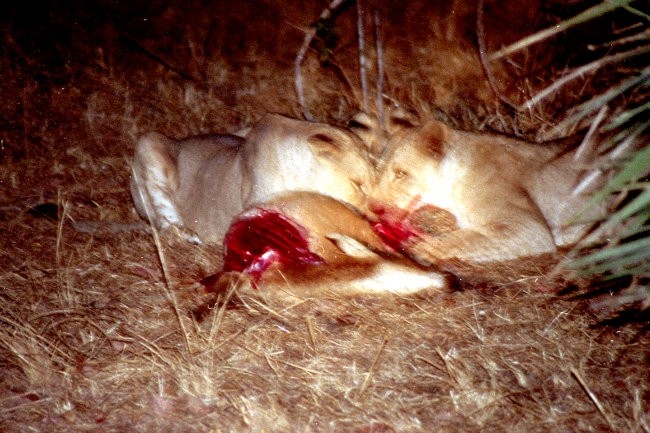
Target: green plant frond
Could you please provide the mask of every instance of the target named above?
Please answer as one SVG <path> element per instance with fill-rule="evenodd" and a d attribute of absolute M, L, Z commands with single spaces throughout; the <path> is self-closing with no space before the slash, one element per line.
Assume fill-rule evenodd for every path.
<path fill-rule="evenodd" d="M 556 128 L 560 130 L 566 129 L 571 125 L 579 121 L 594 112 L 602 108 L 602 106 L 607 104 L 628 90 L 636 86 L 647 85 L 650 81 L 650 66 L 643 69 L 639 75 L 625 81 L 613 88 L 596 97 L 584 102 L 573 109 L 574 113 L 561 122 Z"/>
<path fill-rule="evenodd" d="M 589 209 L 606 199 L 613 192 L 621 189 L 631 182 L 633 182 L 645 175 L 650 167 L 650 145 L 647 145 L 635 153 L 632 157 L 614 177 L 609 181 L 605 187 L 595 194 L 587 205 L 585 210 Z M 581 214 L 585 212 L 582 210 Z"/>
<path fill-rule="evenodd" d="M 650 237 L 645 237 L 640 239 L 628 242 L 615 246 L 592 252 L 587 255 L 572 260 L 567 266 L 573 269 L 580 269 L 589 273 L 598 273 L 641 262 L 647 262 L 650 255 Z"/>
<path fill-rule="evenodd" d="M 645 261 L 641 262 L 640 266 L 632 267 L 626 267 L 623 272 L 618 275 L 613 277 L 619 278 L 627 276 L 632 275 L 642 278 L 646 278 L 650 277 L 650 265 L 646 259 Z M 643 286 L 647 288 L 650 288 L 650 286 Z"/>
<path fill-rule="evenodd" d="M 650 267 L 645 264 L 640 265 L 642 266 L 624 268 L 626 270 L 619 270 L 618 273 L 608 275 L 601 277 L 601 281 L 604 282 L 614 281 L 619 279 L 633 275 L 641 277 L 646 277 L 650 276 Z M 582 276 L 589 276 L 589 273 L 581 273 Z"/>
<path fill-rule="evenodd" d="M 610 131 L 624 125 L 629 122 L 638 115 L 642 113 L 646 112 L 650 110 L 650 101 L 637 107 L 626 110 L 611 121 L 603 129 L 604 132 Z"/>
<path fill-rule="evenodd" d="M 634 0 L 612 0 L 603 2 L 582 12 L 575 16 L 527 37 L 520 40 L 515 43 L 505 47 L 491 55 L 489 60 L 496 60 L 544 40 L 577 25 L 599 17 L 622 6 L 626 6 Z"/>
<path fill-rule="evenodd" d="M 629 239 L 635 239 L 650 236 L 650 226 L 647 225 L 648 221 L 647 219 L 644 221 L 640 219 L 635 220 L 630 222 L 626 222 L 625 233 L 624 238 Z"/>
<path fill-rule="evenodd" d="M 647 256 L 641 256 L 638 260 L 634 261 L 634 259 L 626 256 L 627 257 L 621 257 L 619 261 L 611 260 L 596 266 L 587 267 L 577 270 L 579 274 L 584 277 L 591 275 L 604 274 L 608 275 L 601 281 L 607 281 L 619 279 L 630 275 L 645 276 L 650 272 L 650 267 L 646 264 Z"/>
<path fill-rule="evenodd" d="M 639 190 L 646 189 L 650 188 L 650 181 L 641 181 L 637 182 L 631 182 L 631 183 L 627 185 L 626 189 L 631 190 Z"/>
<path fill-rule="evenodd" d="M 609 216 L 603 226 L 602 230 L 606 232 L 622 222 L 626 219 L 636 216 L 646 220 L 650 219 L 650 189 L 646 189 L 638 196 L 622 208 L 613 214 Z"/>
<path fill-rule="evenodd" d="M 650 126 L 650 122 L 644 121 L 634 125 L 629 125 L 612 137 L 602 142 L 600 146 L 603 152 L 608 152 L 616 146 L 626 149 Z M 613 160 L 626 153 L 624 152 L 619 152 L 617 149 L 610 153 Z"/>
<path fill-rule="evenodd" d="M 650 15 L 636 8 L 632 7 L 628 5 L 626 5 L 622 7 L 627 11 L 642 18 L 646 20 L 650 20 Z"/>

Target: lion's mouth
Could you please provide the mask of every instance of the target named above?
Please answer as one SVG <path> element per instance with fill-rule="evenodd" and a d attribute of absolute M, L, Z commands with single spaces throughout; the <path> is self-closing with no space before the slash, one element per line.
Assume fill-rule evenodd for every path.
<path fill-rule="evenodd" d="M 388 207 L 375 205 L 371 206 L 371 210 L 379 219 L 371 224 L 375 232 L 386 245 L 397 251 L 403 252 L 405 246 L 410 239 L 419 235 L 419 231 L 411 222 L 409 218 L 409 211 L 393 207 Z"/>
<path fill-rule="evenodd" d="M 423 203 L 416 197 L 406 209 L 378 204 L 370 204 L 370 210 L 377 217 L 377 221 L 372 223 L 373 229 L 385 244 L 397 251 L 404 253 L 413 240 L 413 238 L 427 236 L 438 236 L 460 229 L 457 219 L 452 212 L 430 204 Z"/>

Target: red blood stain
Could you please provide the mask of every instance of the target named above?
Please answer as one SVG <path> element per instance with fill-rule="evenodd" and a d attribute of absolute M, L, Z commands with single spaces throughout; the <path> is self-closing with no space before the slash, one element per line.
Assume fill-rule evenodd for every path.
<path fill-rule="evenodd" d="M 375 205 L 371 207 L 372 212 L 376 214 L 379 220 L 372 224 L 373 229 L 382 240 L 386 244 L 395 250 L 401 251 L 409 239 L 418 235 L 419 230 L 412 225 L 408 218 L 409 211 L 395 208 L 390 208 Z"/>
<path fill-rule="evenodd" d="M 289 267 L 321 264 L 325 263 L 324 259 L 309 250 L 308 231 L 294 221 L 278 212 L 260 209 L 255 215 L 242 217 L 234 221 L 225 237 L 225 251 L 223 272 L 235 271 L 245 273 L 251 276 L 255 284 L 266 270 L 274 263 Z"/>

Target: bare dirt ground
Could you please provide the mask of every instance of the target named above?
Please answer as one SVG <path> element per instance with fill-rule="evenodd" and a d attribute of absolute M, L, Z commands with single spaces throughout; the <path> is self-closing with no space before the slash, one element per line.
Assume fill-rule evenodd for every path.
<path fill-rule="evenodd" d="M 293 63 L 309 25 L 315 22 L 326 3 L 268 0 L 244 2 L 51 2 L 47 7 L 28 1 L 0 7 L 0 299 L 0 432 L 54 431 L 69 432 L 461 432 L 650 432 L 649 342 L 647 322 L 609 323 L 581 294 L 582 281 L 570 281 L 565 274 L 548 277 L 559 257 L 544 257 L 472 270 L 463 290 L 409 297 L 343 297 L 324 292 L 323 296 L 289 304 L 276 301 L 270 293 L 242 297 L 239 308 L 219 308 L 198 324 L 187 313 L 207 297 L 197 280 L 219 269 L 220 248 L 188 245 L 170 233 L 163 234 L 160 255 L 149 232 L 127 230 L 138 222 L 128 192 L 129 164 L 137 135 L 154 129 L 176 138 L 192 134 L 236 131 L 270 111 L 300 117 L 293 82 Z M 372 10 L 380 13 L 387 98 L 468 129 L 493 129 L 530 136 L 553 123 L 564 101 L 561 97 L 537 111 L 515 117 L 498 106 L 477 58 L 474 1 L 371 3 L 365 4 L 369 44 L 373 44 Z M 361 107 L 354 5 L 347 6 L 314 44 L 303 65 L 307 106 L 318 120 L 343 123 Z M 512 2 L 486 2 L 484 26 L 488 52 L 550 23 L 556 13 L 571 14 L 561 3 Z M 498 86 L 505 97 L 518 101 L 550 78 L 551 66 L 581 39 L 577 35 L 492 65 Z"/>

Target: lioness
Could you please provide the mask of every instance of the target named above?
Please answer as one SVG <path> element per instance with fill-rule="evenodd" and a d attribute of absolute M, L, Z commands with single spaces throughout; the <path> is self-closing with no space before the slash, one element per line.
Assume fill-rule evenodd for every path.
<path fill-rule="evenodd" d="M 347 130 L 327 125 L 296 120 L 273 114 L 267 114 L 243 137 L 232 135 L 220 135 L 190 138 L 180 141 L 174 141 L 158 133 L 148 133 L 138 140 L 132 169 L 131 191 L 137 211 L 143 218 L 149 216 L 158 229 L 176 225 L 198 237 L 197 241 L 212 243 L 221 242 L 233 218 L 251 205 L 269 200 L 273 195 L 285 191 L 310 191 L 322 193 L 360 209 L 366 209 L 366 198 L 362 189 L 371 182 L 374 174 L 365 146 L 356 135 Z"/>
<path fill-rule="evenodd" d="M 427 288 L 442 289 L 448 286 L 446 277 L 434 271 L 422 269 L 412 261 L 390 251 L 373 230 L 368 220 L 354 209 L 330 197 L 310 192 L 291 192 L 274 196 L 272 200 L 257 204 L 236 217 L 225 238 L 224 266 L 222 272 L 208 279 L 207 285 L 219 293 L 234 285 L 238 288 L 258 288 L 262 290 L 272 287 L 293 296 L 303 296 L 321 292 L 356 293 L 381 292 L 408 294 Z"/>
<path fill-rule="evenodd" d="M 454 130 L 437 121 L 431 121 L 421 126 L 402 128 L 391 136 L 379 167 L 378 182 L 372 190 L 370 207 L 379 219 L 375 227 L 383 239 L 421 261 L 435 263 L 443 259 L 456 258 L 477 262 L 504 260 L 554 251 L 557 247 L 575 242 L 587 230 L 588 224 L 566 225 L 586 202 L 588 196 L 571 194 L 582 172 L 573 159 L 573 154 L 556 145 L 537 145 L 495 134 L 465 132 Z"/>

